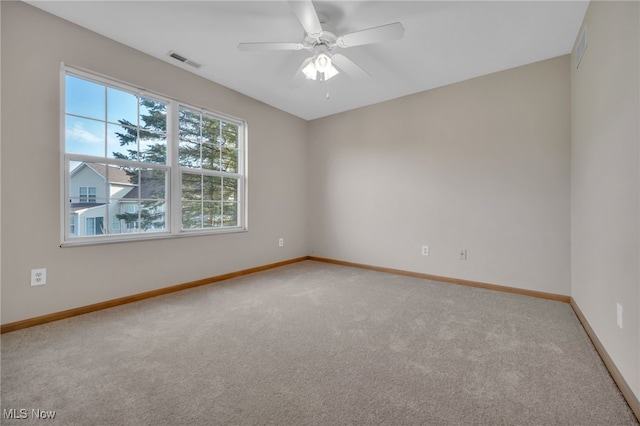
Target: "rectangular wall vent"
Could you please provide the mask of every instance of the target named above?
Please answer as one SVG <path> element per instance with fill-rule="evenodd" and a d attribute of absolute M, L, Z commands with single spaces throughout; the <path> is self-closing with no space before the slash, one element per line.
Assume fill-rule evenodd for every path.
<path fill-rule="evenodd" d="M 586 50 L 587 46 L 587 30 L 586 26 L 585 26 L 582 31 L 577 45 L 576 52 L 576 68 L 578 68 L 580 64 L 582 58 Z"/>
<path fill-rule="evenodd" d="M 191 66 L 195 68 L 201 68 L 202 65 L 195 62 L 173 51 L 171 51 L 167 53 L 168 56 L 181 62 Z"/>

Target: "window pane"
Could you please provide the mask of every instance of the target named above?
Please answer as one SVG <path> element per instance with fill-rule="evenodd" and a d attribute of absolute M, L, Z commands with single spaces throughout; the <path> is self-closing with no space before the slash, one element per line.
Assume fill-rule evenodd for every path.
<path fill-rule="evenodd" d="M 202 144 L 202 168 L 212 170 L 220 170 L 220 150 L 218 146 L 209 144 Z"/>
<path fill-rule="evenodd" d="M 96 203 L 98 198 L 105 199 L 107 196 L 105 192 L 106 172 L 106 167 L 104 164 L 92 163 L 80 163 L 69 172 L 68 178 L 69 180 L 69 196 L 74 199 L 73 203 Z"/>
<path fill-rule="evenodd" d="M 119 213 L 110 207 L 109 214 L 110 215 L 109 226 L 109 233 L 112 234 L 118 234 L 123 232 L 124 226 L 123 228 L 121 221 L 115 216 Z"/>
<path fill-rule="evenodd" d="M 203 200 L 208 200 L 217 201 L 221 200 L 221 184 L 222 178 L 217 176 L 208 176 L 204 175 L 203 178 Z"/>
<path fill-rule="evenodd" d="M 202 200 L 202 177 L 201 175 L 182 173 L 182 200 Z"/>
<path fill-rule="evenodd" d="M 238 222 L 237 217 L 237 203 L 223 203 L 223 226 L 237 226 Z"/>
<path fill-rule="evenodd" d="M 222 218 L 221 203 L 205 202 L 203 205 L 203 228 L 222 227 Z"/>
<path fill-rule="evenodd" d="M 162 231 L 166 229 L 166 203 L 163 201 L 145 201 L 141 203 L 140 217 L 141 221 L 141 231 L 143 232 Z"/>
<path fill-rule="evenodd" d="M 70 223 L 70 231 L 73 231 L 73 237 L 80 237 L 92 235 L 99 235 L 106 232 L 104 218 L 106 214 L 106 200 L 102 199 L 97 199 L 95 203 L 83 203 L 77 198 L 71 198 L 69 201 Z"/>
<path fill-rule="evenodd" d="M 140 131 L 140 161 L 149 163 L 166 164 L 167 140 L 166 135 L 162 134 L 144 131 Z"/>
<path fill-rule="evenodd" d="M 221 170 L 231 173 L 238 173 L 238 151 L 232 148 L 223 147 L 222 150 L 221 166 Z"/>
<path fill-rule="evenodd" d="M 137 128 L 128 127 L 112 124 L 108 124 L 107 127 L 108 131 L 107 136 L 107 157 L 112 158 L 125 159 L 134 161 L 138 161 L 137 132 Z"/>
<path fill-rule="evenodd" d="M 166 171 L 162 170 L 148 169 L 143 169 L 140 174 L 140 191 L 139 198 L 144 199 L 166 199 Z"/>
<path fill-rule="evenodd" d="M 82 79 L 73 76 L 67 75 L 65 82 L 65 89 L 66 93 L 65 102 L 66 113 L 104 120 L 105 118 L 105 89 L 103 85 L 95 83 Z"/>
<path fill-rule="evenodd" d="M 194 202 L 190 201 L 182 201 L 182 229 L 196 229 L 202 227 L 202 204 L 198 201 Z"/>
<path fill-rule="evenodd" d="M 223 201 L 238 201 L 238 180 L 234 178 L 224 178 L 223 183 L 224 181 L 223 192 Z"/>
<path fill-rule="evenodd" d="M 165 200 L 155 201 L 132 202 L 123 200 L 113 200 L 110 206 L 112 218 L 110 233 L 125 233 L 154 232 L 166 230 L 166 218 L 165 216 L 166 206 Z"/>
<path fill-rule="evenodd" d="M 167 131 L 166 121 L 167 107 L 166 103 L 149 98 L 141 97 L 140 100 L 140 127 L 153 132 L 165 134 Z"/>
<path fill-rule="evenodd" d="M 229 148 L 238 149 L 238 126 L 233 124 L 227 123 L 223 123 L 222 127 L 221 144 Z"/>
<path fill-rule="evenodd" d="M 139 204 L 135 201 L 125 201 L 121 199 L 111 200 L 110 209 L 110 214 L 112 218 L 111 223 L 110 233 L 126 233 L 139 232 L 139 227 L 140 223 L 139 216 Z"/>
<path fill-rule="evenodd" d="M 109 166 L 106 171 L 110 197 L 116 199 L 123 199 L 121 198 L 133 199 L 137 199 L 137 188 L 139 184 L 139 169 L 135 167 Z"/>
<path fill-rule="evenodd" d="M 202 142 L 219 145 L 220 127 L 220 120 L 205 116 L 202 116 Z"/>
<path fill-rule="evenodd" d="M 181 141 L 179 145 L 179 164 L 184 167 L 197 168 L 201 168 L 200 151 L 200 145 L 193 143 L 183 142 Z"/>
<path fill-rule="evenodd" d="M 200 132 L 200 114 L 180 107 L 179 114 L 179 139 L 183 141 L 194 142 L 199 142 Z"/>
<path fill-rule="evenodd" d="M 105 123 L 100 121 L 92 120 L 71 116 L 67 116 L 65 126 L 65 149 L 67 153 L 71 153 L 89 155 L 104 157 L 105 151 Z"/>
<path fill-rule="evenodd" d="M 118 123 L 136 127 L 138 126 L 138 98 L 136 95 L 113 88 L 107 88 L 107 121 L 114 123 Z"/>

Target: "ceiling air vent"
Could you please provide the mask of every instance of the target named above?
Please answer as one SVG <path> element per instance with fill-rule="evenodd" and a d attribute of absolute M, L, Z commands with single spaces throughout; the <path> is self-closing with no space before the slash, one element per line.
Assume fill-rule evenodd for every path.
<path fill-rule="evenodd" d="M 202 65 L 195 62 L 173 51 L 171 51 L 167 53 L 168 56 L 181 62 L 191 66 L 198 69 L 202 67 Z"/>

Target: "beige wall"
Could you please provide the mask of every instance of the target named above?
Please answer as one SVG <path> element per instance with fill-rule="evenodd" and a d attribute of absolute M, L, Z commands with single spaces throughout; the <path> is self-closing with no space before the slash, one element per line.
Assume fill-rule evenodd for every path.
<path fill-rule="evenodd" d="M 2 80 L 1 180 L 2 184 L 2 324 L 189 281 L 310 254 L 330 258 L 573 296 L 636 395 L 640 395 L 640 172 L 638 3 L 592 2 L 585 19 L 590 34 L 587 52 L 577 71 L 568 55 L 306 123 L 299 119 L 18 2 L 1 2 Z M 63 61 L 185 101 L 246 119 L 249 125 L 249 233 L 65 248 L 59 248 L 59 64 Z M 29 270 L 42 267 L 48 268 L 47 286 L 29 287 Z M 624 304 L 624 330 L 615 325 L 615 302 Z M 457 260 L 457 250 L 468 249 L 468 260 Z M 429 257 L 419 255 L 422 244 L 430 245 Z M 277 237 L 286 239 L 285 248 L 277 248 Z"/>
<path fill-rule="evenodd" d="M 309 187 L 310 241 L 311 253 L 317 256 L 566 295 L 570 293 L 569 175 L 570 149 L 569 56 L 564 56 L 310 122 L 310 168 Z M 458 260 L 458 249 L 468 249 L 468 260 Z M 429 257 L 421 256 L 420 246 L 430 245 Z"/>
<path fill-rule="evenodd" d="M 640 209 L 640 126 L 640 71 L 639 67 L 640 37 L 640 4 L 636 2 L 591 2 L 585 18 L 588 46 L 579 67 L 575 68 L 575 54 L 572 58 L 571 74 L 572 108 L 572 160 L 571 213 L 572 235 L 572 279 L 571 294 L 636 396 L 640 397 Z M 620 329 L 616 324 L 616 303 L 623 304 L 624 328 Z"/>
<path fill-rule="evenodd" d="M 0 320 L 2 316 L 1 292 L 2 288 L 1 279 L 1 274 L 3 261 L 2 256 L 2 237 L 1 239 L 2 231 L 2 196 L 1 198 L 2 190 L 2 178 L 1 167 L 0 170 Z M 1 53 L 2 33 L 2 7 L 0 7 L 0 100 L 2 97 L 2 57 Z M 2 163 L 2 135 L 1 130 L 0 133 L 0 168 Z M 2 102 L 0 102 L 0 130 L 2 129 Z"/>
<path fill-rule="evenodd" d="M 81 28 L 20 2 L 2 2 L 2 148 L 2 324 L 190 281 L 306 255 L 308 251 L 306 197 L 307 122 Z M 248 160 L 249 164 L 249 231 L 245 233 L 65 248 L 59 248 L 60 201 L 59 164 L 59 79 L 61 62 L 81 67 L 191 103 L 245 119 L 249 130 Z M 34 268 L 47 268 L 47 285 L 40 287 L 29 287 L 30 270 Z M 285 237 L 285 247 L 278 248 L 277 237 Z"/>

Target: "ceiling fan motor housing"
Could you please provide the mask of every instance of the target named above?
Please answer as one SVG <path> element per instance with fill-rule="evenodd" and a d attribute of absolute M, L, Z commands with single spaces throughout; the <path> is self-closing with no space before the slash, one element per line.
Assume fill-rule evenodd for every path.
<path fill-rule="evenodd" d="M 305 34 L 304 45 L 312 50 L 317 46 L 326 46 L 328 50 L 332 49 L 337 45 L 337 40 L 336 31 L 334 27 L 330 25 L 325 23 L 320 23 L 323 31 L 317 35 L 313 35 Z"/>

